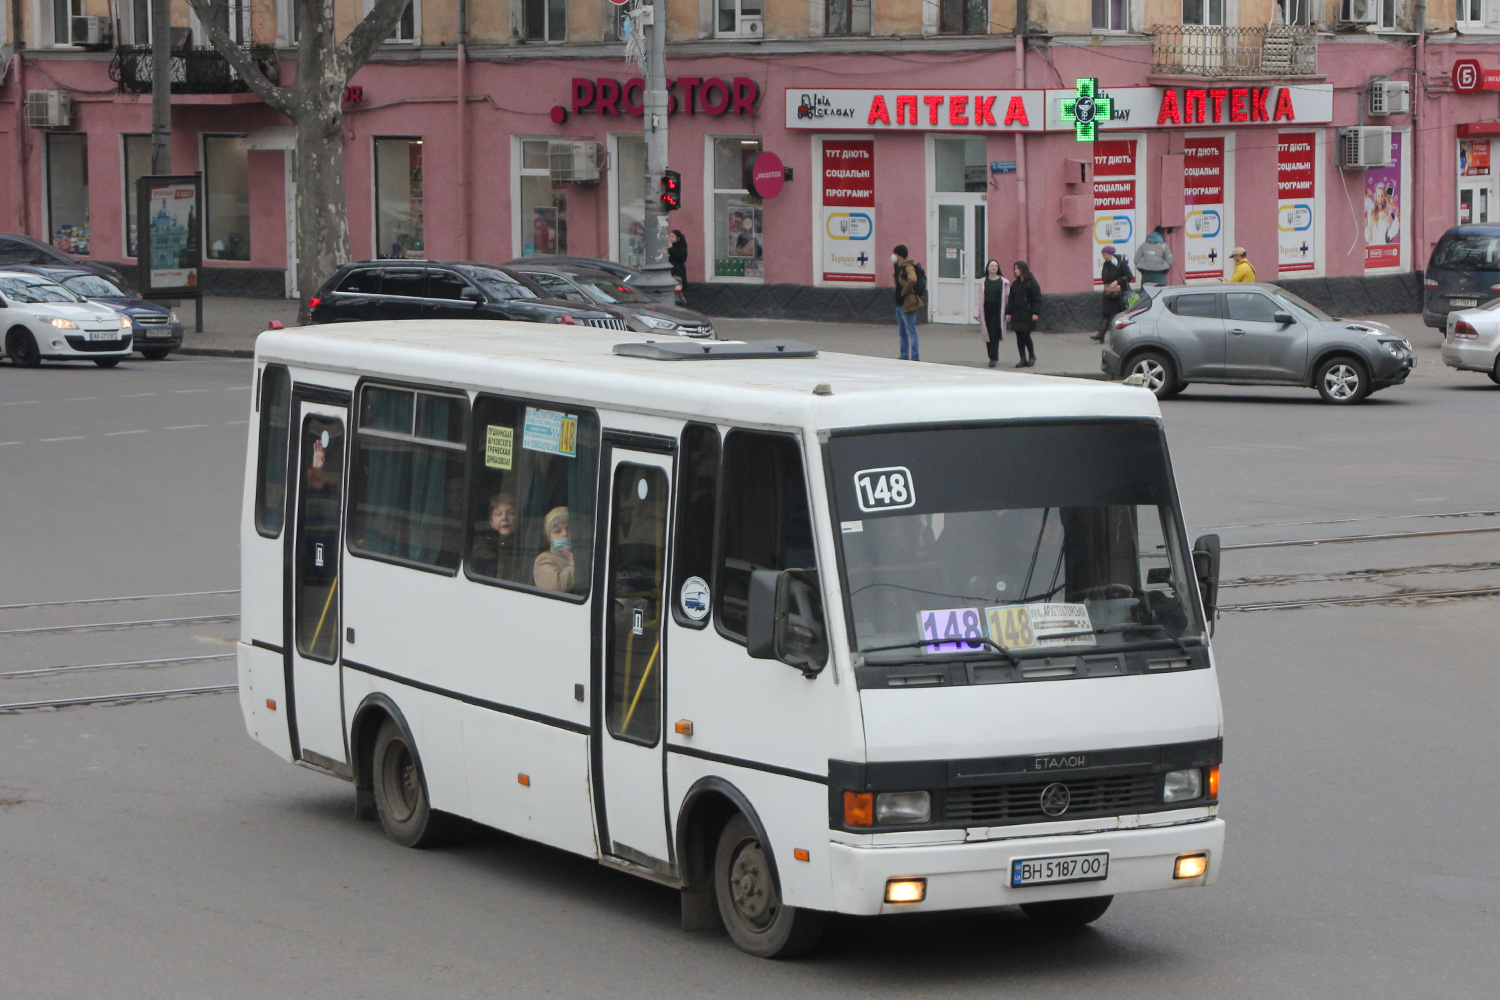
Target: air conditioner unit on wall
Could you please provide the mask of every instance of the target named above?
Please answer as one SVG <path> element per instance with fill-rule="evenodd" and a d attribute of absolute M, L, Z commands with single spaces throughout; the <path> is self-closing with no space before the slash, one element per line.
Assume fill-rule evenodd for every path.
<path fill-rule="evenodd" d="M 71 17 L 71 41 L 74 46 L 107 46 L 111 43 L 112 31 L 111 21 L 107 16 L 91 15 L 80 15 Z"/>
<path fill-rule="evenodd" d="M 1374 24 L 1379 23 L 1380 8 L 1382 0 L 1340 0 L 1338 20 L 1343 23 L 1358 24 Z"/>
<path fill-rule="evenodd" d="M 1338 137 L 1340 166 L 1345 169 L 1361 169 L 1373 167 L 1387 167 L 1391 165 L 1391 128 L 1382 126 L 1360 126 L 1339 129 Z"/>
<path fill-rule="evenodd" d="M 28 91 L 26 103 L 26 120 L 29 127 L 36 128 L 65 128 L 71 126 L 71 97 L 67 91 Z"/>
<path fill-rule="evenodd" d="M 1369 98 L 1369 113 L 1373 116 L 1384 116 L 1410 113 L 1410 83 L 1405 81 L 1394 81 L 1378 78 L 1372 82 Z"/>
<path fill-rule="evenodd" d="M 594 140 L 563 140 L 549 142 L 549 173 L 552 181 L 572 183 L 598 183 L 607 155 L 601 143 Z"/>

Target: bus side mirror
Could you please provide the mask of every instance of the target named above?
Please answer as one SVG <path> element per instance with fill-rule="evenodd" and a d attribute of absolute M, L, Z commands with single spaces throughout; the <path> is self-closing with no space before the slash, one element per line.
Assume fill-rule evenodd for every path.
<path fill-rule="evenodd" d="M 789 569 L 784 571 L 758 570 L 751 572 L 747 611 L 747 649 L 750 656 L 763 659 L 775 659 L 799 669 L 809 678 L 816 676 L 826 664 L 828 655 L 827 635 L 817 570 Z"/>
<path fill-rule="evenodd" d="M 1199 537 L 1194 544 L 1192 555 L 1194 568 L 1203 602 L 1205 616 L 1212 635 L 1217 612 L 1217 595 L 1219 584 L 1220 562 L 1220 540 L 1218 534 L 1209 534 Z"/>

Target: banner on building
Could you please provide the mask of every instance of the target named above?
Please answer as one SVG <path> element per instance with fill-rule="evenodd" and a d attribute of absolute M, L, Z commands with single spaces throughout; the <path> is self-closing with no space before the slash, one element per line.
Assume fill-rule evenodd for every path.
<path fill-rule="evenodd" d="M 1226 258 L 1225 227 L 1228 214 L 1226 210 L 1226 139 L 1221 136 L 1188 136 L 1184 143 L 1184 199 L 1187 209 L 1184 227 L 1185 249 L 1184 273 L 1187 279 L 1223 278 Z"/>
<path fill-rule="evenodd" d="M 1117 139 L 1112 140 L 1096 140 L 1093 144 L 1094 166 L 1094 222 L 1093 231 L 1096 254 L 1092 265 L 1095 269 L 1094 284 L 1100 284 L 1098 251 L 1108 244 L 1133 264 L 1133 255 L 1137 240 L 1138 187 L 1137 170 L 1139 139 Z"/>
<path fill-rule="evenodd" d="M 1391 163 L 1388 167 L 1368 168 L 1365 172 L 1364 227 L 1366 248 L 1364 265 L 1367 270 L 1400 267 L 1402 262 L 1401 247 L 1402 222 L 1401 215 L 1405 205 L 1402 184 L 1405 134 L 1398 132 L 1391 132 Z"/>
<path fill-rule="evenodd" d="M 880 90 L 788 88 L 785 93 L 785 128 L 833 130 L 841 129 L 976 132 L 1042 131 L 1046 127 L 1043 90 Z"/>
<path fill-rule="evenodd" d="M 1278 263 L 1280 272 L 1312 271 L 1317 269 L 1317 222 L 1320 216 L 1317 194 L 1316 167 L 1316 132 L 1280 133 L 1278 140 L 1277 180 L 1278 184 Z"/>
<path fill-rule="evenodd" d="M 144 222 L 145 246 L 139 247 L 143 265 L 140 270 L 143 297 L 191 298 L 201 295 L 201 175 L 141 176 L 137 186 L 138 218 Z"/>
<path fill-rule="evenodd" d="M 1490 176 L 1490 163 L 1491 143 L 1490 139 L 1464 139 L 1459 141 L 1458 174 L 1463 177 Z"/>
<path fill-rule="evenodd" d="M 1109 87 L 1105 81 L 1096 96 L 1111 100 L 1109 116 L 1096 122 L 1099 130 L 1217 126 L 1227 128 L 1273 125 L 1287 126 L 1330 123 L 1333 119 L 1333 84 L 1318 84 L 1254 87 Z M 1064 102 L 1078 98 L 1076 89 L 1046 90 L 1046 128 L 1051 131 L 1074 131 L 1075 125 L 1064 116 Z"/>
<path fill-rule="evenodd" d="M 874 284 L 876 280 L 874 162 L 874 139 L 824 140 L 822 157 L 821 280 L 829 282 Z"/>

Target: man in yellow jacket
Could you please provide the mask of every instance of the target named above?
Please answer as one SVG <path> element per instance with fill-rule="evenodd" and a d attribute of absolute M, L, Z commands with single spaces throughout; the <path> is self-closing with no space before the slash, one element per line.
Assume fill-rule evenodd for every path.
<path fill-rule="evenodd" d="M 1255 270 L 1248 260 L 1246 249 L 1236 246 L 1231 253 L 1231 259 L 1236 262 L 1232 275 L 1228 280 L 1232 282 L 1256 282 Z"/>

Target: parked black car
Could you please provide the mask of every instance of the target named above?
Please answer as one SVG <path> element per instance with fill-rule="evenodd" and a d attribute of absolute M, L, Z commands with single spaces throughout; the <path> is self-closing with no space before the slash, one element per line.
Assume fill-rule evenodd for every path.
<path fill-rule="evenodd" d="M 630 323 L 617 311 L 551 298 L 539 287 L 503 267 L 470 262 L 376 260 L 342 265 L 308 302 L 312 323 L 322 323 L 396 319 L 493 319 L 553 323 L 630 330 Z"/>
<path fill-rule="evenodd" d="M 0 266 L 26 265 L 69 268 L 89 271 L 106 276 L 128 292 L 132 290 L 132 284 L 121 271 L 107 264 L 75 258 L 45 243 L 24 235 L 7 233 L 0 233 Z"/>
<path fill-rule="evenodd" d="M 163 304 L 137 298 L 115 281 L 94 271 L 71 267 L 18 266 L 6 270 L 37 273 L 57 282 L 84 299 L 106 305 L 130 318 L 134 332 L 135 349 L 148 360 L 162 360 L 173 350 L 182 347 L 183 327 L 174 311 Z"/>
<path fill-rule="evenodd" d="M 714 338 L 712 321 L 705 315 L 681 306 L 657 302 L 615 275 L 592 267 L 524 263 L 506 266 L 543 288 L 547 293 L 566 300 L 618 308 L 630 317 L 636 329 L 646 333 L 664 333 L 697 338 Z"/>
<path fill-rule="evenodd" d="M 1424 280 L 1423 319 L 1426 326 L 1446 331 L 1448 313 L 1477 307 L 1500 295 L 1500 226 L 1467 225 L 1449 228 L 1440 239 L 1432 252 Z"/>

